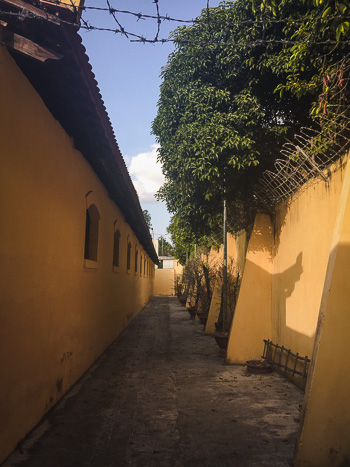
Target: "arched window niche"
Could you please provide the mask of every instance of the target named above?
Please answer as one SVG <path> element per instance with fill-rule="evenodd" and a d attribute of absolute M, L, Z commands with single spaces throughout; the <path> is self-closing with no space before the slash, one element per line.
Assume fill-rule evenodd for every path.
<path fill-rule="evenodd" d="M 142 274 L 142 255 L 140 252 L 140 277 Z"/>
<path fill-rule="evenodd" d="M 98 208 L 95 204 L 90 204 L 86 210 L 85 240 L 84 253 L 85 266 L 90 267 L 96 267 L 98 256 L 98 246 L 99 228 L 100 216 Z"/>
<path fill-rule="evenodd" d="M 138 268 L 138 250 L 136 245 L 135 247 L 135 274 L 137 274 Z"/>
<path fill-rule="evenodd" d="M 120 241 L 121 235 L 119 229 L 115 228 L 117 227 L 115 226 L 114 236 L 113 247 L 113 266 L 114 270 L 118 271 L 120 264 Z"/>
<path fill-rule="evenodd" d="M 127 245 L 127 272 L 130 272 L 131 266 L 131 244 L 128 240 Z"/>

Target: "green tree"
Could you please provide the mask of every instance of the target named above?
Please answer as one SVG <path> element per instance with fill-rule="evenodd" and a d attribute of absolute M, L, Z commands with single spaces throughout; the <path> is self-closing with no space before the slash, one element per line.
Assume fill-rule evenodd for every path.
<path fill-rule="evenodd" d="M 301 101 L 287 90 L 282 96 L 274 91 L 285 77 L 282 72 L 275 73 L 283 46 L 280 42 L 284 38 L 283 25 L 265 21 L 263 25 L 256 21 L 261 15 L 254 12 L 250 0 L 224 1 L 218 8 L 211 8 L 209 25 L 205 10 L 193 26 L 178 28 L 173 34 L 177 48 L 169 57 L 167 65 L 163 68 L 158 112 L 153 124 L 153 131 L 160 145 L 159 154 L 166 180 L 158 195 L 160 199 L 165 200 L 170 212 L 176 215 L 179 226 L 189 229 L 196 239 L 220 234 L 223 196 L 228 199 L 230 230 L 235 232 L 250 223 L 257 203 L 251 188 L 264 169 L 272 167 L 281 147 L 302 125 L 310 124 L 308 109 L 312 100 L 307 98 Z M 281 40 L 270 44 L 250 45 L 261 39 L 261 34 Z M 273 13 L 267 9 L 264 17 L 274 18 Z"/>
<path fill-rule="evenodd" d="M 164 236 L 160 236 L 159 239 L 159 255 L 162 256 L 173 256 L 174 254 L 174 249 L 173 245 L 166 240 Z"/>
<path fill-rule="evenodd" d="M 287 19 L 283 29 L 285 36 L 291 41 L 284 46 L 278 58 L 278 65 L 284 72 L 285 79 L 282 79 L 276 90 L 281 92 L 288 91 L 300 98 L 306 95 L 314 96 L 310 111 L 312 117 L 323 116 L 330 113 L 334 117 L 344 118 L 344 110 L 348 111 L 349 103 L 349 92 L 346 85 L 349 79 L 350 55 L 349 50 L 350 40 L 350 0 L 339 1 L 331 0 L 300 0 L 291 2 L 287 0 L 254 0 L 254 8 L 259 7 L 260 11 L 269 11 L 273 16 L 275 21 Z"/>
<path fill-rule="evenodd" d="M 150 230 L 152 228 L 151 217 L 151 216 L 148 210 L 144 210 L 142 211 L 147 225 Z"/>

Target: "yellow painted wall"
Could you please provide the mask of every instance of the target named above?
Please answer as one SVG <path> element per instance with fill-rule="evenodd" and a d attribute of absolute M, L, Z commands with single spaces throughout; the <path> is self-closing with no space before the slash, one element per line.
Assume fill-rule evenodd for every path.
<path fill-rule="evenodd" d="M 78 7 L 84 6 L 85 0 L 60 0 L 61 3 L 66 5 L 73 9 L 74 7 Z M 73 8 L 73 4 L 74 6 Z"/>
<path fill-rule="evenodd" d="M 0 210 L 1 214 L 0 245 L 1 268 L 0 273 L 0 375 L 0 461 L 12 451 L 18 442 L 62 396 L 131 321 L 149 300 L 153 294 L 154 280 L 154 266 L 146 254 L 151 267 L 149 277 L 134 273 L 134 249 L 136 244 L 144 257 L 144 251 L 118 208 L 110 199 L 106 190 L 82 155 L 73 148 L 73 142 L 49 112 L 4 47 L 0 46 L 0 91 L 1 95 L 0 118 Z M 101 212 L 97 267 L 92 269 L 84 267 L 84 249 L 86 204 L 91 198 Z M 115 220 L 121 233 L 120 268 L 113 270 L 113 238 Z M 127 237 L 132 243 L 131 272 L 126 271 L 126 255 Z M 86 199 L 86 193 L 93 191 Z"/>
<path fill-rule="evenodd" d="M 295 467 L 337 467 L 350 465 L 350 406 L 349 402 L 350 386 L 350 376 L 348 360 L 350 328 L 349 304 L 350 300 L 349 276 L 350 254 L 350 165 L 348 164 L 345 175 L 342 193 L 337 214 L 322 297 L 321 305 L 311 369 L 306 390 L 302 414 L 302 420 L 298 439 L 295 463 Z"/>
<path fill-rule="evenodd" d="M 246 287 L 252 279 L 247 280 L 247 273 L 245 269 L 236 312 L 232 328 L 228 354 L 228 362 L 241 363 L 250 358 L 259 358 L 263 350 L 263 338 L 268 338 L 302 356 L 311 356 L 326 270 L 331 241 L 344 174 L 343 170 L 337 170 L 335 165 L 331 171 L 330 181 L 327 185 L 321 180 L 307 186 L 293 198 L 279 205 L 276 209 L 271 255 L 271 286 L 268 282 L 266 287 L 271 288 L 271 308 L 269 316 L 256 309 L 256 323 L 262 323 L 257 330 L 259 336 L 258 351 L 249 350 L 247 346 L 249 340 L 245 339 L 245 344 L 241 345 L 239 338 L 243 329 L 248 329 L 254 320 L 252 302 L 254 287 L 250 284 L 252 295 Z M 256 257 L 265 247 L 266 226 L 255 225 L 253 235 L 250 240 L 245 267 L 248 268 L 249 274 L 259 274 L 259 268 L 254 271 L 256 261 L 249 258 L 254 250 Z M 269 319 L 269 332 L 265 328 Z M 254 340 L 258 337 L 253 331 Z M 264 336 L 260 331 L 265 329 Z M 256 233 L 260 234 L 254 240 Z"/>
<path fill-rule="evenodd" d="M 175 260 L 174 258 L 174 265 L 175 273 L 176 277 L 177 275 L 181 276 L 183 272 L 183 267 L 176 258 Z"/>
<path fill-rule="evenodd" d="M 270 216 L 259 212 L 256 216 L 254 227 L 250 239 L 247 252 L 244 271 L 237 304 L 232 324 L 227 351 L 227 363 L 245 363 L 246 360 L 260 358 L 262 351 L 262 340 L 271 336 L 271 276 L 273 264 L 272 256 L 273 236 L 273 230 Z"/>
<path fill-rule="evenodd" d="M 235 236 L 228 234 L 227 239 L 227 248 L 228 266 L 232 260 L 242 275 L 244 268 L 246 255 L 247 241 L 247 236 L 245 231 L 242 231 L 241 233 Z M 204 331 L 208 334 L 211 334 L 215 332 L 215 324 L 219 318 L 221 297 L 221 286 L 218 280 L 215 284 L 206 326 Z M 216 267 L 222 266 L 223 256 L 223 248 L 222 245 L 219 251 L 214 248 L 211 249 L 210 256 L 210 264 L 218 266 Z"/>
<path fill-rule="evenodd" d="M 311 356 L 327 265 L 331 242 L 343 178 L 343 171 L 339 170 L 332 173 L 329 184 L 325 185 L 322 180 L 307 187 L 294 199 L 277 207 L 276 213 L 274 257 L 272 290 L 273 300 L 272 306 L 273 312 L 273 331 L 272 340 L 302 355 Z"/>
<path fill-rule="evenodd" d="M 155 286 L 154 291 L 155 295 L 175 295 L 175 269 L 155 269 Z"/>

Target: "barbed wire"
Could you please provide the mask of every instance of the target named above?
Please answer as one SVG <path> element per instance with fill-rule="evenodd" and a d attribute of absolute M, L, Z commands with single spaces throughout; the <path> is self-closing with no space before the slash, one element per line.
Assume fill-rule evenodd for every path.
<path fill-rule="evenodd" d="M 68 24 L 77 28 L 89 31 L 109 32 L 126 36 L 131 42 L 148 43 L 154 44 L 159 43 L 163 44 L 166 43 L 191 44 L 204 47 L 213 46 L 229 46 L 254 47 L 272 44 L 293 45 L 301 45 L 305 44 L 312 45 L 325 45 L 350 44 L 350 40 L 318 40 L 320 41 L 312 40 L 296 41 L 285 39 L 259 39 L 252 41 L 242 41 L 236 42 L 233 40 L 230 42 L 220 42 L 213 40 L 208 40 L 206 41 L 200 40 L 180 39 L 171 37 L 165 38 L 159 38 L 156 34 L 156 37 L 151 39 L 144 37 L 144 36 L 127 31 L 123 28 L 113 28 L 93 26 L 88 22 L 84 20 L 80 23 L 76 23 L 61 19 L 60 20 L 61 23 Z M 22 13 L 11 12 L 0 9 L 0 15 L 19 17 L 23 19 L 34 19 L 40 21 L 47 20 L 43 17 L 31 12 Z"/>
<path fill-rule="evenodd" d="M 110 14 L 115 13 L 119 13 L 134 16 L 139 20 L 142 19 L 153 19 L 157 20 L 191 24 L 195 24 L 203 21 L 197 18 L 185 19 L 172 17 L 168 15 L 155 15 L 145 14 L 141 12 L 135 12 L 128 10 L 123 10 L 110 6 L 105 7 L 89 6 L 84 5 L 78 6 L 74 5 L 74 7 L 77 11 L 82 12 L 86 10 L 93 10 L 107 12 Z M 302 23 L 309 20 L 318 21 L 323 21 L 326 19 L 321 15 L 317 16 L 305 15 L 298 18 L 286 18 L 280 19 L 274 18 L 270 18 L 262 20 L 252 20 L 230 21 L 222 24 L 241 25 L 248 25 L 261 24 L 259 25 L 273 24 Z M 327 19 L 349 19 L 349 16 L 332 15 L 334 16 L 327 16 Z M 66 5 L 66 3 L 61 0 L 57 0 L 53 3 L 60 5 Z M 214 7 L 210 7 L 209 0 L 207 0 L 206 11 L 207 17 L 209 9 Z"/>
<path fill-rule="evenodd" d="M 188 20 L 160 14 L 159 4 L 159 0 L 153 0 L 155 7 L 155 15 L 143 14 L 145 13 L 117 9 L 113 7 L 110 0 L 106 0 L 106 6 L 77 6 L 70 0 L 73 10 L 79 14 L 86 10 L 94 10 L 106 12 L 111 16 L 117 25 L 117 28 L 92 25 L 88 20 L 86 20 L 80 15 L 80 22 L 78 23 L 61 19 L 58 21 L 87 31 L 108 32 L 118 35 L 119 34 L 126 37 L 131 42 L 135 42 L 155 44 L 159 43 L 163 44 L 167 43 L 188 44 L 198 45 L 203 47 L 216 46 L 226 47 L 231 46 L 252 47 L 263 46 L 271 44 L 292 45 L 325 45 L 330 46 L 338 44 L 350 44 L 350 40 L 304 40 L 300 41 L 285 39 L 267 39 L 263 38 L 250 41 L 217 41 L 213 39 L 207 40 L 195 40 L 173 37 L 160 38 L 161 24 L 165 21 L 189 24 L 195 24 L 202 20 L 194 19 Z M 143 35 L 125 29 L 117 16 L 119 13 L 133 16 L 138 20 L 155 20 L 157 24 L 156 34 L 152 39 Z M 287 18 L 281 19 L 252 20 L 232 21 L 226 22 L 223 26 L 227 25 L 246 26 L 266 26 L 269 24 L 275 24 L 302 23 L 311 19 L 314 21 L 323 21 L 322 16 L 317 17 L 306 16 L 296 19 Z M 23 19 L 33 19 L 42 21 L 46 19 L 30 11 L 13 12 L 0 9 L 0 14 L 10 16 L 19 17 Z M 212 23 L 213 19 L 210 14 L 210 0 L 207 0 L 205 9 L 209 35 L 210 35 Z M 67 6 L 67 3 L 62 0 L 54 0 L 54 4 Z M 337 19 L 350 19 L 350 17 L 333 16 L 328 18 L 328 20 Z"/>

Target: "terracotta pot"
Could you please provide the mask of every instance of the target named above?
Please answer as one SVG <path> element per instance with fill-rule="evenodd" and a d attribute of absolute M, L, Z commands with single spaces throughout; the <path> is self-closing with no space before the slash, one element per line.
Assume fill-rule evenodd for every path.
<path fill-rule="evenodd" d="M 269 373 L 273 370 L 270 364 L 266 362 L 257 360 L 250 360 L 246 362 L 247 367 L 247 371 L 250 373 L 257 374 L 262 374 Z"/>
<path fill-rule="evenodd" d="M 229 337 L 228 335 L 217 332 L 213 334 L 213 336 L 220 349 L 220 356 L 225 357 L 226 357 L 227 351 L 228 341 Z"/>
<path fill-rule="evenodd" d="M 187 310 L 189 312 L 190 316 L 191 319 L 194 320 L 196 315 L 196 308 L 194 307 L 188 307 Z"/>
<path fill-rule="evenodd" d="M 207 322 L 208 316 L 206 314 L 199 312 L 197 312 L 197 315 L 202 324 L 205 326 Z"/>

